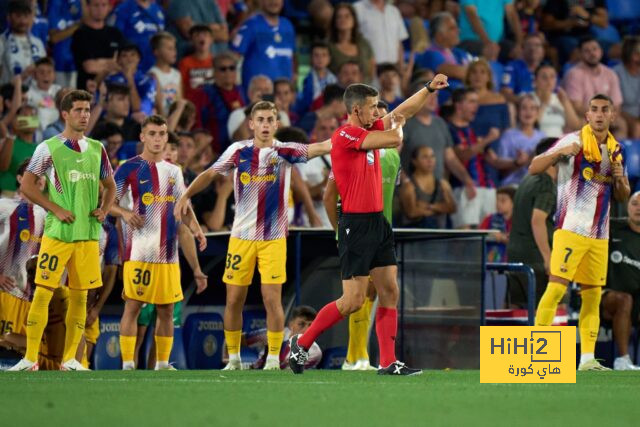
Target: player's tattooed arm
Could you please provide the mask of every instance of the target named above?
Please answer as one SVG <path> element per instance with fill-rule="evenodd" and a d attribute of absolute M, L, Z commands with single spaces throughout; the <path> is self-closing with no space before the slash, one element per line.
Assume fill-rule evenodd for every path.
<path fill-rule="evenodd" d="M 534 175 L 544 173 L 550 167 L 555 165 L 562 160 L 576 155 L 580 152 L 581 148 L 580 144 L 574 142 L 559 149 L 543 153 L 533 158 L 529 167 L 529 174 Z"/>

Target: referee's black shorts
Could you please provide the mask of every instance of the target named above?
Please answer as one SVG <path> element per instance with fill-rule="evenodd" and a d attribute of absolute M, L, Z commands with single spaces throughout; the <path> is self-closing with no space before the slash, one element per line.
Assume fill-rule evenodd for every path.
<path fill-rule="evenodd" d="M 393 233 L 390 225 L 381 212 L 355 214 L 343 213 L 340 217 L 338 229 L 338 250 L 340 259 L 342 279 L 346 280 L 358 276 L 368 276 L 371 269 L 391 265 L 397 265 L 394 247 Z"/>

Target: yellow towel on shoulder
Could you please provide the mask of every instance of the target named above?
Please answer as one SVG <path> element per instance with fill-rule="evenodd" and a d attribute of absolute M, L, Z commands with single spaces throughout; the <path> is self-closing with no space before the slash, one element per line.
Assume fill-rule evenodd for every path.
<path fill-rule="evenodd" d="M 600 147 L 594 134 L 589 124 L 586 124 L 581 131 L 581 139 L 583 143 L 583 152 L 586 159 L 589 163 L 601 162 L 602 158 Z M 622 162 L 622 151 L 620 145 L 609 131 L 607 139 L 607 151 L 611 162 Z"/>

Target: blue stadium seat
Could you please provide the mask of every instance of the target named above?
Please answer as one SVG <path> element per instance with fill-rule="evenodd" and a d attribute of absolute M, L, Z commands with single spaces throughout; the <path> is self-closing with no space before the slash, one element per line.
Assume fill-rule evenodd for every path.
<path fill-rule="evenodd" d="M 255 310 L 248 310 L 243 312 L 243 327 L 242 329 L 245 334 L 251 333 L 257 330 L 266 329 L 266 311 L 257 309 Z"/>
<path fill-rule="evenodd" d="M 640 140 L 625 140 L 620 142 L 624 145 L 624 154 L 627 171 L 629 178 L 632 180 L 640 178 Z"/>
<path fill-rule="evenodd" d="M 347 352 L 347 348 L 343 346 L 344 347 L 333 347 L 323 351 L 323 357 L 320 366 L 321 369 L 340 369 L 346 357 Z"/>
<path fill-rule="evenodd" d="M 608 13 L 609 21 L 612 22 L 625 22 L 640 19 L 640 2 L 637 0 L 606 0 L 606 4 Z"/>
<path fill-rule="evenodd" d="M 184 350 L 186 354 L 186 362 L 189 369 L 220 369 L 222 366 L 222 358 L 224 337 L 223 318 L 217 313 L 193 313 L 187 317 L 182 330 L 184 342 Z"/>
<path fill-rule="evenodd" d="M 100 315 L 100 335 L 95 346 L 93 354 L 93 370 L 117 370 L 121 369 L 121 357 L 119 341 L 120 317 L 111 315 Z"/>

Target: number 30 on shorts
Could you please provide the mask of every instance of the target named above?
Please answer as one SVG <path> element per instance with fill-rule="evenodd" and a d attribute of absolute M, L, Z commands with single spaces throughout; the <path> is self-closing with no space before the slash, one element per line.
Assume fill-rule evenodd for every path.
<path fill-rule="evenodd" d="M 151 274 L 152 273 L 148 270 L 144 270 L 138 268 L 134 269 L 135 276 L 132 281 L 134 285 L 138 285 L 143 284 L 141 285 L 147 286 L 150 284 Z"/>
<path fill-rule="evenodd" d="M 240 255 L 228 253 L 227 256 L 226 269 L 239 270 L 238 264 L 242 261 L 242 257 Z"/>

